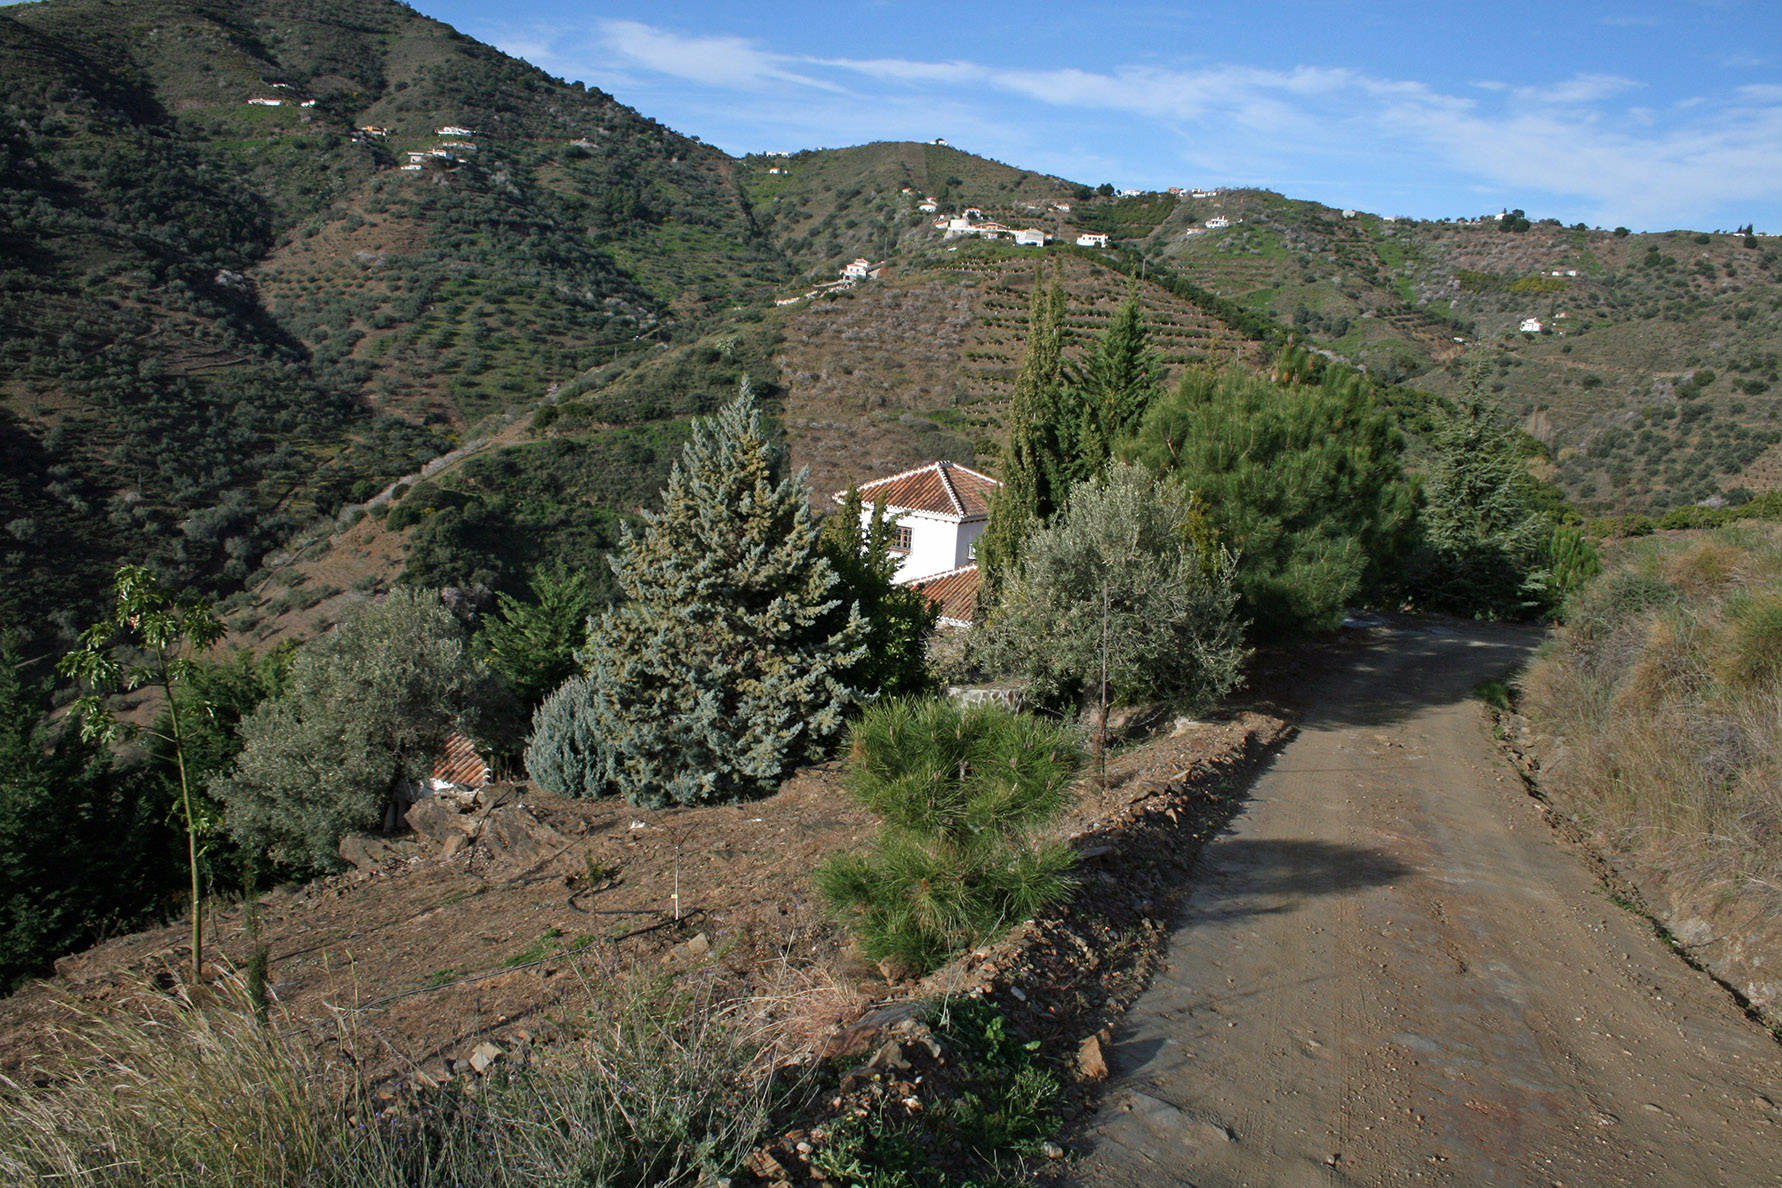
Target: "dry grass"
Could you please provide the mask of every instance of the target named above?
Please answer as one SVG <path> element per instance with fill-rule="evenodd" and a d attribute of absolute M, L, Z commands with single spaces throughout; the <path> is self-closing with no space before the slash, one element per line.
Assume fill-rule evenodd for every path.
<path fill-rule="evenodd" d="M 341 1057 L 324 1061 L 281 1031 L 277 1011 L 266 1021 L 254 1013 L 239 982 L 200 998 L 144 993 L 144 1011 L 133 1016 L 85 1017 L 78 1029 L 61 1037 L 71 1073 L 41 1085 L 0 1084 L 0 1182 L 12 1185 L 346 1188 L 518 1188 L 522 1185 L 672 1185 L 700 1183 L 731 1172 L 766 1135 L 778 1110 L 804 1090 L 801 1056 L 782 1042 L 774 1018 L 801 1011 L 800 997 L 817 987 L 794 985 L 788 974 L 786 992 L 721 1003 L 715 983 L 697 971 L 680 980 L 632 976 L 601 983 L 566 1026 L 575 1038 L 532 1061 L 391 1098 L 360 1081 L 350 1028 L 335 1037 Z"/>
<path fill-rule="evenodd" d="M 1545 730 L 1565 740 L 1566 756 L 1548 778 L 1549 789 L 1619 854 L 1711 908 L 1738 900 L 1746 909 L 1782 913 L 1782 598 L 1782 527 L 1753 523 L 1708 533 L 1680 534 L 1629 543 L 1575 603 L 1556 647 L 1533 667 L 1525 683 L 1527 713 Z"/>

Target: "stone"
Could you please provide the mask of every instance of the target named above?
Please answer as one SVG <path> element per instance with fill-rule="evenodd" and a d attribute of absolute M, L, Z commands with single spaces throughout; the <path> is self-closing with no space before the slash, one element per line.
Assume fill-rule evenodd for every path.
<path fill-rule="evenodd" d="M 564 851 L 571 843 L 569 839 L 542 821 L 529 809 L 522 805 L 512 804 L 490 812 L 484 818 L 478 840 L 488 854 L 492 865 L 510 874 L 523 872 Z"/>
<path fill-rule="evenodd" d="M 473 1050 L 469 1058 L 470 1065 L 478 1074 L 486 1074 L 490 1068 L 503 1059 L 506 1054 L 503 1049 L 491 1042 L 485 1040 Z"/>
<path fill-rule="evenodd" d="M 1100 1081 L 1106 1079 L 1109 1073 L 1101 1042 L 1097 1036 L 1092 1035 L 1084 1038 L 1079 1046 L 1076 1058 L 1076 1063 L 1079 1074 L 1087 1081 Z"/>
<path fill-rule="evenodd" d="M 369 874 L 379 871 L 395 858 L 395 848 L 388 840 L 371 834 L 353 833 L 342 838 L 339 848 L 340 857 L 362 874 Z"/>
<path fill-rule="evenodd" d="M 474 828 L 474 822 L 460 811 L 456 803 L 448 797 L 428 796 L 409 805 L 404 818 L 409 829 L 426 840 L 437 843 L 445 842 L 455 835 L 464 835 Z"/>
<path fill-rule="evenodd" d="M 711 947 L 708 937 L 704 932 L 700 932 L 686 942 L 684 947 L 687 955 L 693 958 L 702 958 L 710 953 Z"/>

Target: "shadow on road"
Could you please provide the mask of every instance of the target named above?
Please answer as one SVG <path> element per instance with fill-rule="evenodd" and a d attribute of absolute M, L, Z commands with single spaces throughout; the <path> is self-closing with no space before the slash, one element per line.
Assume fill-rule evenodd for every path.
<path fill-rule="evenodd" d="M 1412 868 L 1387 854 L 1366 847 L 1314 840 L 1255 840 L 1230 838 L 1221 840 L 1206 853 L 1211 865 L 1203 871 L 1203 881 L 1183 919 L 1188 926 L 1232 921 L 1290 911 L 1307 897 L 1333 895 L 1391 884 L 1412 873 Z"/>
<path fill-rule="evenodd" d="M 1463 701 L 1481 681 L 1505 676 L 1524 666 L 1544 637 L 1544 630 L 1531 626 L 1397 617 L 1390 624 L 1309 646 L 1302 654 L 1275 657 L 1266 681 L 1274 686 L 1284 708 L 1300 710 L 1299 728 L 1312 730 L 1359 726 L 1388 726 L 1427 708 Z"/>

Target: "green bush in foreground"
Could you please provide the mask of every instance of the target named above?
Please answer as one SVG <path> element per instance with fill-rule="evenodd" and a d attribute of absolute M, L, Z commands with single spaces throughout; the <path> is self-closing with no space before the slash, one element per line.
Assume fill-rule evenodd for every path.
<path fill-rule="evenodd" d="M 990 939 L 1053 902 L 1068 889 L 1069 852 L 1063 845 L 1034 843 L 1032 831 L 1055 819 L 1070 801 L 1069 782 L 1083 761 L 1079 744 L 1064 725 L 986 705 L 963 706 L 949 700 L 893 700 L 873 707 L 855 724 L 851 736 L 850 793 L 885 819 L 881 833 L 867 853 L 835 855 L 819 872 L 820 888 L 837 912 L 852 924 L 867 958 L 892 961 L 917 974 L 937 968 L 957 952 Z"/>

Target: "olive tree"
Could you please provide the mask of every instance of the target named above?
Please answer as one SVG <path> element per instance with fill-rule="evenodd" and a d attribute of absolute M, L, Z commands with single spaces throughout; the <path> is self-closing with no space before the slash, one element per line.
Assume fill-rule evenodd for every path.
<path fill-rule="evenodd" d="M 226 804 L 228 828 L 243 842 L 265 850 L 277 861 L 320 871 L 338 868 L 340 839 L 349 831 L 393 826 L 401 783 L 422 777 L 452 730 L 471 708 L 482 672 L 467 650 L 462 627 L 433 591 L 396 590 L 365 606 L 297 654 L 285 693 L 262 704 L 242 725 L 242 750 L 232 771 L 212 784 L 213 792 Z"/>
<path fill-rule="evenodd" d="M 1112 699 L 1161 698 L 1194 705 L 1216 700 L 1235 685 L 1246 653 L 1236 616 L 1235 557 L 1216 542 L 1192 494 L 1131 466 L 1115 462 L 1101 478 L 1076 485 L 1061 517 L 1031 536 L 1019 566 L 987 623 L 977 632 L 972 645 L 978 659 L 990 667 L 1022 674 L 1042 696 L 1081 695 L 1093 719 L 1092 751 L 1099 773 L 1105 750 L 1107 712 Z"/>

